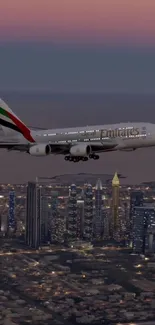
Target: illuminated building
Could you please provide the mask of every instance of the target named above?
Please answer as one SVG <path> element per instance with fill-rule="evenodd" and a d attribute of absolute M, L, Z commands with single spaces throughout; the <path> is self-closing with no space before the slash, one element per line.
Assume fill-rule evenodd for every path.
<path fill-rule="evenodd" d="M 93 195 L 92 186 L 91 184 L 87 184 L 85 188 L 84 195 L 84 239 L 87 241 L 91 241 L 93 237 Z"/>
<path fill-rule="evenodd" d="M 145 249 L 147 248 L 148 244 L 147 240 L 148 238 L 147 234 L 151 228 L 155 226 L 155 207 L 151 205 L 147 205 L 142 207 L 137 207 L 137 205 L 134 209 L 133 220 L 133 251 L 137 253 L 145 253 Z"/>
<path fill-rule="evenodd" d="M 60 243 L 63 242 L 64 238 L 65 231 L 66 229 L 66 221 L 64 216 L 60 215 L 59 211 L 58 214 L 56 224 L 56 241 Z"/>
<path fill-rule="evenodd" d="M 103 235 L 103 208 L 102 193 L 103 195 L 102 187 L 102 183 L 100 179 L 99 178 L 96 184 L 95 193 L 95 207 L 94 224 L 94 235 L 95 239 L 101 239 Z"/>
<path fill-rule="evenodd" d="M 26 222 L 26 244 L 31 247 L 36 249 L 39 248 L 41 241 L 41 190 L 37 182 L 29 182 L 27 188 L 27 203 Z"/>
<path fill-rule="evenodd" d="M 150 253 L 155 253 L 155 226 L 151 226 L 153 227 L 148 228 L 147 232 L 146 243 L 146 251 Z"/>
<path fill-rule="evenodd" d="M 111 229 L 111 234 L 113 238 L 118 239 L 119 239 L 120 233 L 119 215 L 119 192 L 120 182 L 118 177 L 117 172 L 116 172 L 113 178 L 112 183 L 112 212 Z"/>
<path fill-rule="evenodd" d="M 7 219 L 6 215 L 2 214 L 1 217 L 1 232 L 4 234 L 6 234 L 8 230 L 8 217 Z"/>
<path fill-rule="evenodd" d="M 66 222 L 64 212 L 64 210 L 61 205 L 59 201 L 58 192 L 56 191 L 52 191 L 51 196 L 50 204 L 48 204 L 49 210 L 49 216 L 48 221 L 49 227 L 49 231 L 48 233 L 50 237 L 50 241 L 53 243 L 59 243 L 63 241 L 66 227 Z"/>
<path fill-rule="evenodd" d="M 133 232 L 133 221 L 134 211 L 135 207 L 142 207 L 144 202 L 144 196 L 142 191 L 132 191 L 130 195 L 130 211 L 129 230 L 129 234 L 131 241 L 133 236 L 132 234 Z"/>
<path fill-rule="evenodd" d="M 49 220 L 49 225 L 51 236 L 51 242 L 56 241 L 57 233 L 56 235 L 57 229 L 56 230 L 57 225 L 58 209 L 58 193 L 57 191 L 53 191 L 51 195 L 52 195 L 51 200 L 51 210 Z"/>
<path fill-rule="evenodd" d="M 49 216 L 48 197 L 49 196 L 43 195 L 41 199 L 41 242 L 43 243 L 47 243 L 49 239 L 49 235 L 48 237 L 49 231 L 49 226 L 48 222 Z"/>
<path fill-rule="evenodd" d="M 18 237 L 22 235 L 24 235 L 25 231 L 25 226 L 23 222 L 24 221 L 22 221 L 18 219 L 16 223 L 16 236 Z"/>
<path fill-rule="evenodd" d="M 15 212 L 16 216 L 16 235 L 24 235 L 25 228 L 25 224 L 26 208 L 26 193 L 22 194 L 24 195 L 18 194 L 20 193 L 16 191 L 16 208 Z"/>
<path fill-rule="evenodd" d="M 77 200 L 77 237 L 78 239 L 82 239 L 83 238 L 84 224 L 84 200 Z"/>
<path fill-rule="evenodd" d="M 67 224 L 67 229 L 69 234 L 69 238 L 72 240 L 76 240 L 77 238 L 77 189 L 75 184 L 72 184 L 69 191 L 68 209 Z"/>
<path fill-rule="evenodd" d="M 103 223 L 104 221 L 103 230 L 104 230 L 103 237 L 105 239 L 109 239 L 110 231 L 110 207 L 104 207 L 103 210 L 103 216 L 104 214 Z"/>
<path fill-rule="evenodd" d="M 10 191 L 9 196 L 9 216 L 8 225 L 9 229 L 14 229 L 15 231 L 15 193 L 14 191 Z"/>
<path fill-rule="evenodd" d="M 129 241 L 129 224 L 130 226 L 129 221 L 129 204 L 126 202 L 123 203 L 123 207 L 124 213 L 123 212 L 124 216 L 124 217 L 122 221 L 124 230 L 124 238 L 126 241 L 127 244 Z"/>

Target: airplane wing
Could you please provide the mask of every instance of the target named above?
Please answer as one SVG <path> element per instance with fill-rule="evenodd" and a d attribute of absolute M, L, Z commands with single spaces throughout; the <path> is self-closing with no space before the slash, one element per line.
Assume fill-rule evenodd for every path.
<path fill-rule="evenodd" d="M 96 142 L 94 141 L 90 141 L 86 142 L 90 147 L 91 145 L 92 153 L 96 153 L 110 151 L 115 149 L 118 144 L 118 143 L 115 142 L 115 140 L 107 139 L 105 140 Z M 61 142 L 48 143 L 46 144 L 50 144 L 52 154 L 61 154 L 65 155 L 70 153 L 70 148 L 75 145 L 79 144 L 82 142 L 70 143 L 66 143 L 59 141 Z M 10 151 L 15 151 L 28 152 L 29 148 L 36 144 L 23 144 L 18 142 L 8 141 L 9 142 L 4 141 L 0 141 L 0 148 L 4 149 L 8 149 Z"/>
<path fill-rule="evenodd" d="M 98 142 L 89 142 L 87 143 L 91 146 L 92 152 L 96 153 L 109 151 L 113 150 L 117 147 L 118 143 L 114 140 L 108 139 L 107 140 L 103 140 Z"/>
<path fill-rule="evenodd" d="M 107 139 L 105 140 L 96 142 L 94 141 L 89 141 L 84 143 L 87 143 L 90 147 L 91 145 L 92 153 L 96 153 L 109 151 L 114 150 L 114 148 L 119 144 L 115 142 L 115 140 L 113 141 L 109 139 Z M 70 148 L 75 145 L 78 145 L 82 142 L 70 143 L 64 143 L 58 142 L 60 143 L 52 143 L 50 144 L 51 148 L 51 153 L 56 154 L 62 154 L 66 155 L 70 153 Z"/>
<path fill-rule="evenodd" d="M 9 142 L 3 141 L 5 142 L 1 141 L 0 142 L 0 149 L 16 150 L 19 151 L 27 152 L 28 148 L 29 150 L 29 146 L 28 144 L 24 144 L 20 143 L 21 144 L 14 142 Z"/>

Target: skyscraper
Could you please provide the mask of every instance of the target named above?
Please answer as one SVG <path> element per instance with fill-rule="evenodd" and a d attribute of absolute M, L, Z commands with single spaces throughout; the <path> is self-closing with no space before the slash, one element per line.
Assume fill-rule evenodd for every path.
<path fill-rule="evenodd" d="M 87 184 L 85 188 L 84 195 L 84 239 L 87 241 L 91 241 L 93 237 L 93 193 L 92 186 L 91 184 Z"/>
<path fill-rule="evenodd" d="M 104 239 L 109 239 L 110 233 L 110 218 L 111 210 L 109 205 L 109 207 L 107 206 L 108 207 L 103 207 L 103 217 L 104 215 L 103 220 L 104 224 L 103 227 L 104 231 L 103 236 Z"/>
<path fill-rule="evenodd" d="M 129 235 L 131 242 L 133 238 L 133 221 L 134 211 L 135 207 L 142 207 L 144 203 L 144 195 L 142 191 L 132 191 L 130 195 L 130 205 L 129 222 Z"/>
<path fill-rule="evenodd" d="M 41 201 L 41 242 L 43 243 L 47 243 L 49 239 L 49 213 L 48 200 L 48 196 L 44 194 L 43 196 L 42 194 Z"/>
<path fill-rule="evenodd" d="M 146 241 L 146 252 L 151 253 L 155 253 L 155 226 L 151 226 L 153 227 L 148 228 L 147 232 Z"/>
<path fill-rule="evenodd" d="M 58 215 L 56 223 L 56 240 L 58 243 L 62 243 L 64 240 L 64 236 L 66 229 L 66 219 L 63 214 L 62 216 L 59 211 L 58 214 Z"/>
<path fill-rule="evenodd" d="M 80 199 L 82 200 L 78 199 L 77 202 L 77 238 L 79 239 L 83 239 L 84 225 L 84 200 Z"/>
<path fill-rule="evenodd" d="M 111 229 L 112 234 L 111 234 L 113 238 L 118 239 L 119 239 L 119 230 L 120 232 L 119 226 L 120 228 L 119 221 L 119 190 L 120 182 L 117 173 L 117 171 L 114 175 L 112 182 L 112 212 Z"/>
<path fill-rule="evenodd" d="M 58 209 L 58 193 L 57 191 L 53 191 L 51 194 L 51 209 L 49 219 L 49 225 L 51 237 L 51 241 L 53 242 L 57 240 L 57 231 L 56 227 L 57 227 Z"/>
<path fill-rule="evenodd" d="M 1 215 L 0 213 L 0 234 L 2 230 L 1 228 L 2 226 L 2 222 L 1 218 L 2 220 Z"/>
<path fill-rule="evenodd" d="M 129 228 L 130 230 L 129 214 L 130 210 L 129 212 L 129 204 L 128 202 L 124 202 L 123 204 L 124 216 L 123 222 L 125 227 L 124 240 L 125 238 L 126 245 L 129 245 L 130 238 L 129 233 L 130 235 Z"/>
<path fill-rule="evenodd" d="M 9 196 L 9 216 L 8 225 L 9 229 L 15 230 L 15 193 L 14 191 L 10 191 Z"/>
<path fill-rule="evenodd" d="M 99 178 L 96 184 L 95 193 L 95 207 L 94 224 L 94 235 L 95 239 L 101 239 L 103 235 L 103 208 L 102 193 L 103 195 L 102 187 L 102 183 L 100 179 Z"/>
<path fill-rule="evenodd" d="M 41 240 L 41 189 L 38 184 L 37 182 L 29 182 L 27 188 L 27 203 L 26 222 L 26 244 L 31 247 L 36 249 L 40 246 Z"/>
<path fill-rule="evenodd" d="M 67 231 L 68 229 L 70 239 L 75 240 L 77 239 L 77 192 L 76 185 L 74 184 L 72 184 L 70 188 L 69 195 L 68 208 L 67 225 Z"/>
<path fill-rule="evenodd" d="M 140 207 L 136 206 L 134 209 L 133 218 L 133 248 L 134 252 L 139 253 L 145 253 L 146 246 L 148 246 L 147 239 L 148 238 L 147 234 L 151 228 L 155 226 L 155 207 L 153 206 L 145 205 L 147 206 Z"/>

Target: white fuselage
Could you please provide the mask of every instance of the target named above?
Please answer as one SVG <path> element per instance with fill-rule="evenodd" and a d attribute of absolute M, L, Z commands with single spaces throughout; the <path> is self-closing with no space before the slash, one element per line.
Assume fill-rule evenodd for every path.
<path fill-rule="evenodd" d="M 109 139 L 116 142 L 118 146 L 113 150 L 121 150 L 129 148 L 137 149 L 136 148 L 155 146 L 155 124 L 138 122 L 128 122 L 126 123 L 122 123 L 110 125 L 103 125 L 80 127 L 67 128 L 59 129 L 43 130 L 31 131 L 31 133 L 37 144 L 38 143 L 58 143 L 63 144 L 68 143 L 75 144 L 80 142 L 97 143 L 101 143 Z"/>

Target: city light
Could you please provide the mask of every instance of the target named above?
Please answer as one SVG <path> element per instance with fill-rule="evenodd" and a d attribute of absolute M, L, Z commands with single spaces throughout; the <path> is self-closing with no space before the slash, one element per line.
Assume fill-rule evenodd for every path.
<path fill-rule="evenodd" d="M 4 244 L 1 247 L 0 252 L 2 279 L 3 275 L 11 285 L 18 289 L 31 299 L 35 301 L 39 300 L 48 312 L 61 314 L 68 322 L 73 312 L 83 321 L 83 317 L 87 317 L 89 322 L 89 313 L 85 314 L 81 306 L 85 305 L 85 310 L 92 310 L 91 315 L 99 318 L 99 322 L 103 317 L 103 306 L 109 321 L 114 322 L 116 318 L 113 308 L 117 304 L 117 317 L 120 325 L 125 321 L 129 321 L 128 317 L 134 321 L 135 314 L 146 319 L 155 313 L 151 304 L 154 296 L 154 287 L 153 280 L 155 276 L 154 270 L 155 232 L 154 226 L 155 222 L 155 214 L 154 205 L 146 203 L 153 198 L 152 192 L 140 187 L 124 186 L 120 187 L 116 173 L 113 182 L 109 185 L 102 185 L 101 177 L 95 180 L 96 185 L 90 182 L 76 186 L 74 183 L 63 186 L 48 186 L 44 185 L 40 186 L 34 182 L 29 182 L 28 186 L 14 187 L 13 202 L 9 194 L 10 188 L 3 187 L 0 209 L 1 221 L 1 239 Z M 10 220 L 14 220 L 15 227 L 13 232 L 8 231 Z M 136 288 L 144 292 L 144 298 L 141 294 L 136 296 Z M 13 218 L 7 218 L 13 206 Z M 125 288 L 131 285 L 131 293 Z M 146 301 L 149 306 L 145 313 Z M 100 299 L 100 295 L 104 296 L 104 301 Z M 135 305 L 139 306 L 138 312 Z"/>

